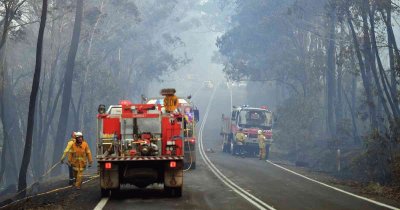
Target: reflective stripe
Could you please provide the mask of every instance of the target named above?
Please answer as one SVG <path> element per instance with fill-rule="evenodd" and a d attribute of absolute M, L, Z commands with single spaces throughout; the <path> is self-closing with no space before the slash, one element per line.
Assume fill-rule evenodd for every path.
<path fill-rule="evenodd" d="M 80 170 L 78 171 L 82 171 L 86 168 L 74 167 L 72 168 L 77 171 Z"/>

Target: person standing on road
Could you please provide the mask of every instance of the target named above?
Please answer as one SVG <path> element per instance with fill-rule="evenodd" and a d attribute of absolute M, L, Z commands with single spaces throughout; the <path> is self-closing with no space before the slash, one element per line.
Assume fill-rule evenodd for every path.
<path fill-rule="evenodd" d="M 272 144 L 272 141 L 274 140 L 270 139 L 266 139 L 265 150 L 266 154 L 265 156 L 265 160 L 268 160 L 269 158 L 270 152 L 270 148 Z"/>
<path fill-rule="evenodd" d="M 81 132 L 77 132 L 75 133 L 76 139 L 75 143 L 72 146 L 68 157 L 73 169 L 73 173 L 76 181 L 75 180 L 75 185 L 76 189 L 80 189 L 81 187 L 83 172 L 85 170 L 88 160 L 89 164 L 88 167 L 92 167 L 91 166 L 93 162 L 90 149 L 88 145 L 84 139 L 83 140 L 83 136 Z"/>
<path fill-rule="evenodd" d="M 265 159 L 265 154 L 266 142 L 266 138 L 263 134 L 262 130 L 258 130 L 258 135 L 259 151 L 259 159 L 261 160 Z"/>
<path fill-rule="evenodd" d="M 69 139 L 66 147 L 61 158 L 60 163 L 63 164 L 65 158 L 70 151 L 72 146 L 75 142 L 75 132 L 72 132 L 71 138 Z M 74 183 L 74 179 L 73 170 L 70 162 L 68 160 L 67 166 L 68 164 L 69 176 L 69 185 L 75 184 Z"/>
<path fill-rule="evenodd" d="M 245 154 L 244 153 L 244 149 L 243 149 L 245 141 L 246 135 L 244 134 L 242 129 L 238 129 L 240 130 L 237 132 L 235 137 L 236 141 L 236 151 L 233 152 L 236 153 L 236 154 L 242 156 L 243 158 Z"/>

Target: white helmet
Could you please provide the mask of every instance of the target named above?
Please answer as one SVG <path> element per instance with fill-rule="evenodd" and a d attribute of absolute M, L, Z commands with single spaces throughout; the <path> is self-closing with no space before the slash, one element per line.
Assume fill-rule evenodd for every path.
<path fill-rule="evenodd" d="M 78 137 L 82 137 L 83 136 L 82 132 L 78 132 L 80 131 L 76 132 L 75 133 L 75 137 L 77 138 Z"/>
<path fill-rule="evenodd" d="M 258 130 L 258 134 L 262 134 L 262 130 Z"/>

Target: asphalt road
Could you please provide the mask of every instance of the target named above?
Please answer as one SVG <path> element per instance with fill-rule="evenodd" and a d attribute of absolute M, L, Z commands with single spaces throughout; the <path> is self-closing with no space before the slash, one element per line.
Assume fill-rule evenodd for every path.
<path fill-rule="evenodd" d="M 182 198 L 169 198 L 159 189 L 148 189 L 141 191 L 125 192 L 111 197 L 103 209 L 223 209 L 274 209 L 330 209 L 334 210 L 357 209 L 389 209 L 332 189 L 286 171 L 270 163 L 253 158 L 239 158 L 221 152 L 221 142 L 219 134 L 221 113 L 229 114 L 231 102 L 230 89 L 217 88 L 214 98 L 210 105 L 210 110 L 207 116 L 202 135 L 205 153 L 204 153 L 215 166 L 225 177 L 245 191 L 269 206 L 261 206 L 249 196 L 244 195 L 233 187 L 229 187 L 222 179 L 218 178 L 210 169 L 199 153 L 199 146 L 197 150 L 197 168 L 184 173 L 184 189 Z M 213 95 L 213 90 L 203 88 L 196 96 L 194 100 L 199 108 L 203 119 L 209 101 Z M 245 90 L 233 89 L 233 104 L 245 104 L 246 100 Z"/>

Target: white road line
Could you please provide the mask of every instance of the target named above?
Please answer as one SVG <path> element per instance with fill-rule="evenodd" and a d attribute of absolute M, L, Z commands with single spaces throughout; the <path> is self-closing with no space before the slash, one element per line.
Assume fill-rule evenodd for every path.
<path fill-rule="evenodd" d="M 102 198 L 99 203 L 98 203 L 94 209 L 95 210 L 102 210 L 105 206 L 107 203 L 109 199 L 109 197 L 105 197 L 107 198 Z"/>
<path fill-rule="evenodd" d="M 200 140 L 199 148 L 200 154 L 208 167 L 214 174 L 219 179 L 226 185 L 239 195 L 259 209 L 264 210 L 268 209 L 271 210 L 275 210 L 275 208 L 265 203 L 242 188 L 237 185 L 223 174 L 222 172 L 217 169 L 207 156 L 204 150 L 203 140 L 203 136 L 202 135 L 209 112 L 216 90 L 216 88 L 215 87 L 211 96 L 204 115 L 203 118 L 199 131 L 199 142 Z"/>
<path fill-rule="evenodd" d="M 365 197 L 354 194 L 346 191 L 329 185 L 318 181 L 300 174 L 291 170 L 276 164 L 268 160 L 267 162 L 273 165 L 286 171 L 301 177 L 308 180 L 324 186 L 332 189 L 343 193 L 349 195 L 366 201 L 377 205 L 383 207 L 394 210 L 399 210 L 400 208 L 399 208 L 392 206 L 376 201 L 369 199 Z"/>

